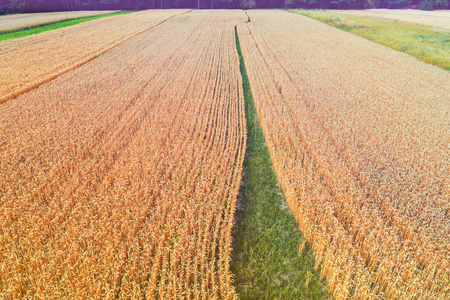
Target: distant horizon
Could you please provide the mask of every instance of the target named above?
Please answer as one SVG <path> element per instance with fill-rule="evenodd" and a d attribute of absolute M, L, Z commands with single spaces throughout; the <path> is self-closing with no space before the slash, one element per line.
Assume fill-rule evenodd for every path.
<path fill-rule="evenodd" d="M 135 10 L 158 9 L 264 9 L 294 9 L 298 8 L 307 9 L 371 9 L 375 8 L 396 9 L 403 9 L 407 8 L 412 9 L 431 10 L 440 9 L 445 10 L 449 9 L 449 4 L 448 0 L 346 0 L 46 0 L 36 1 L 17 0 L 13 2 L 9 0 L 0 0 L 0 14 L 43 12 L 66 11 L 95 10 Z"/>

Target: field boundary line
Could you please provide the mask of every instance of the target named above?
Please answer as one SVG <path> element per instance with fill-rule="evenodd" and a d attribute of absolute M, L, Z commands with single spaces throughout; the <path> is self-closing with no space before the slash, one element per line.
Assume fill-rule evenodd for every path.
<path fill-rule="evenodd" d="M 29 30 L 56 24 L 72 21 L 77 20 L 81 20 L 89 18 L 100 17 L 106 17 L 118 15 L 121 12 L 125 12 L 123 11 L 117 11 L 112 13 L 104 14 L 91 15 L 89 16 L 75 17 L 71 18 L 58 20 L 35 24 L 34 25 L 24 26 L 9 30 L 2 30 L 0 31 L 0 35 L 5 34 L 15 33 L 17 32 Z"/>
<path fill-rule="evenodd" d="M 121 44 L 140 34 L 144 33 L 146 31 L 154 28 L 160 25 L 174 17 L 177 16 L 188 13 L 192 11 L 192 9 L 185 12 L 181 12 L 170 17 L 150 27 L 138 32 L 133 34 L 106 48 L 97 53 L 92 55 L 85 59 L 81 61 L 76 63 L 64 70 L 63 70 L 57 74 L 53 75 L 19 91 L 8 94 L 0 98 L 0 105 L 7 102 L 7 101 L 15 99 L 21 95 L 26 93 L 37 88 L 42 85 L 53 80 L 58 77 L 75 69 L 83 65 L 88 63 L 93 60 L 99 56 L 104 54 L 109 51 Z"/>
<path fill-rule="evenodd" d="M 444 27 L 439 27 L 427 24 L 403 20 L 398 20 L 380 16 L 344 14 L 345 13 L 333 15 L 333 11 L 326 11 L 327 15 L 323 15 L 311 13 L 309 11 L 303 12 L 299 10 L 287 9 L 283 10 L 294 15 L 302 16 L 328 26 L 347 33 L 375 44 L 408 56 L 416 59 L 421 62 L 449 72 L 450 68 L 447 60 L 443 59 L 446 53 L 446 49 L 442 46 L 442 48 L 435 48 L 438 43 L 430 44 L 433 48 L 429 48 L 418 46 L 425 41 L 418 38 L 422 35 L 428 38 L 435 38 L 440 35 L 435 32 L 443 32 L 442 37 L 443 41 L 448 41 L 445 37 L 450 31 Z M 383 20 L 387 23 L 394 23 L 400 26 L 409 26 L 407 29 L 400 27 L 396 30 L 402 34 L 401 38 L 394 37 L 389 32 L 393 30 L 380 27 L 381 21 L 379 20 Z M 354 18 L 366 19 L 368 23 L 364 25 L 376 32 L 376 35 L 370 35 L 370 33 L 359 31 L 357 27 L 345 27 L 355 23 L 357 26 L 359 21 L 355 21 Z M 342 18 L 339 24 L 328 20 L 333 17 Z M 399 43 L 391 43 L 392 39 Z M 437 54 L 436 56 L 429 54 L 431 53 Z M 328 19 L 323 17 L 331 17 Z M 411 39 L 414 35 L 415 39 Z"/>
<path fill-rule="evenodd" d="M 328 299 L 329 295 L 326 283 L 321 281 L 318 271 L 314 270 L 315 260 L 312 247 L 307 241 L 300 229 L 294 211 L 286 197 L 286 193 L 275 171 L 275 162 L 271 154 L 256 106 L 247 72 L 240 36 L 243 30 L 248 37 L 241 36 L 243 43 L 247 43 L 247 49 L 252 48 L 254 53 L 247 52 L 250 64 L 254 62 L 250 57 L 254 54 L 261 58 L 261 65 L 268 67 L 267 62 L 253 36 L 249 27 L 251 20 L 248 15 L 248 21 L 235 26 L 236 49 L 238 53 L 240 62 L 240 70 L 244 93 L 247 130 L 247 144 L 241 184 L 234 217 L 231 271 L 234 276 L 234 286 L 240 299 L 306 299 Z M 287 266 L 282 262 L 286 260 L 290 262 Z"/>

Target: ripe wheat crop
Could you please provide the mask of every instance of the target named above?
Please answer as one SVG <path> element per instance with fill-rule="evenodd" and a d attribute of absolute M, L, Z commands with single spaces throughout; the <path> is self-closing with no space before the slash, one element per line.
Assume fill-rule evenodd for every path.
<path fill-rule="evenodd" d="M 450 11 L 429 11 L 406 9 L 402 10 L 394 9 L 370 9 L 368 10 L 350 10 L 346 11 L 332 10 L 327 10 L 327 12 L 332 12 L 333 14 L 344 15 L 348 14 L 352 15 L 363 16 L 377 17 L 381 18 L 390 19 L 413 23 L 422 24 L 445 29 L 450 30 Z"/>
<path fill-rule="evenodd" d="M 36 87 L 52 79 L 61 74 L 77 67 L 104 53 L 133 36 L 151 28 L 180 13 L 186 12 L 186 10 L 156 10 L 152 11 L 145 11 L 99 19 L 18 39 L 6 41 L 0 43 L 0 90 L 0 104 Z"/>
<path fill-rule="evenodd" d="M 40 13 L 20 14 L 16 14 L 0 16 L 0 33 L 3 32 L 34 26 L 71 19 L 92 16 L 107 14 L 116 12 L 118 11 L 72 11 L 68 12 L 62 12 Z"/>
<path fill-rule="evenodd" d="M 248 11 L 251 23 L 238 25 L 238 32 L 256 108 L 277 175 L 301 230 L 314 249 L 317 269 L 321 266 L 321 276 L 326 277 L 330 291 L 339 299 L 448 299 L 450 295 L 450 104 L 449 72 L 423 63 L 411 57 L 302 16 L 280 11 Z"/>
<path fill-rule="evenodd" d="M 233 27 L 247 19 L 243 11 L 195 11 L 179 15 L 160 25 L 157 30 L 149 30 L 130 39 L 98 58 L 0 106 L 0 268 L 0 299 L 38 298 L 55 299 L 235 299 L 229 270 L 231 229 L 242 170 L 246 134 L 243 93 Z"/>

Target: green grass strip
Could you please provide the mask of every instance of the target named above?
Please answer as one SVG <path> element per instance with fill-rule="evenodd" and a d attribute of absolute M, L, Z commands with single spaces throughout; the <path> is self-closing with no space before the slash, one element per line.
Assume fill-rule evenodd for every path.
<path fill-rule="evenodd" d="M 36 34 L 43 32 L 60 28 L 66 27 L 85 22 L 101 18 L 131 13 L 134 11 L 121 11 L 121 12 L 92 16 L 72 19 L 42 24 L 37 25 L 10 31 L 6 32 L 0 33 L 0 42 L 6 40 L 14 39 Z"/>
<path fill-rule="evenodd" d="M 255 109 L 248 79 L 240 47 L 238 35 L 236 30 L 236 41 L 240 62 L 240 69 L 243 81 L 245 101 L 245 110 L 247 126 L 247 151 L 244 163 L 244 172 L 238 208 L 236 212 L 237 223 L 233 233 L 233 256 L 231 271 L 235 275 L 234 283 L 240 299 L 330 299 L 324 282 L 320 282 L 318 275 L 314 270 L 314 257 L 309 245 L 300 253 L 299 247 L 303 240 L 296 221 L 288 206 L 273 169 L 270 157 Z"/>
<path fill-rule="evenodd" d="M 427 63 L 435 65 L 446 70 L 450 70 L 450 31 L 429 26 L 376 17 L 364 16 L 360 16 L 349 14 L 317 10 L 288 10 L 291 12 L 303 15 L 367 39 L 398 51 L 404 52 L 421 60 Z"/>

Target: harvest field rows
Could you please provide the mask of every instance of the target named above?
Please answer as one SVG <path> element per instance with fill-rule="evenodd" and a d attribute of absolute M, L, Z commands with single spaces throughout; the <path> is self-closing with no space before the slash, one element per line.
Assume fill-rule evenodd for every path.
<path fill-rule="evenodd" d="M 398 9 L 394 10 L 386 9 L 370 9 L 366 10 L 327 10 L 327 12 L 343 15 L 347 15 L 368 16 L 375 17 L 398 20 L 411 23 L 422 24 L 445 29 L 450 30 L 450 11 L 430 11 L 407 9 Z"/>
<path fill-rule="evenodd" d="M 450 73 L 406 55 L 300 15 L 282 11 L 249 10 L 153 10 L 101 19 L 0 43 L 0 284 L 0 299 L 239 299 L 234 287 L 265 300 L 275 295 L 326 297 L 326 287 L 336 299 L 448 299 L 450 295 L 450 98 Z M 232 227 L 241 220 L 234 219 L 236 205 L 241 207 L 238 218 L 246 218 L 246 203 L 237 204 L 245 155 L 248 169 L 241 197 L 255 197 L 254 219 L 265 215 L 260 208 L 272 204 L 281 207 L 266 209 L 277 222 L 253 222 L 251 231 L 241 230 L 234 238 L 254 235 L 246 241 L 232 240 Z M 280 216 L 288 211 L 276 186 L 264 189 L 263 182 L 274 183 L 264 139 L 277 177 L 301 231 L 313 248 L 315 259 L 301 260 L 305 242 L 297 255 L 290 239 L 301 240 L 299 232 L 279 233 L 281 228 L 296 228 L 295 220 Z M 265 258 L 256 256 L 279 242 L 291 256 L 273 260 L 278 265 L 246 270 L 245 256 L 262 263 Z M 256 247 L 235 256 L 236 280 L 246 280 L 247 274 L 261 274 L 262 280 L 234 281 L 230 269 L 233 244 Z M 247 104 L 250 146 L 246 157 L 247 137 L 245 102 L 252 101 L 248 88 L 249 82 L 258 118 L 253 115 L 253 107 Z M 307 267 L 313 263 L 328 287 Z M 303 268 L 299 273 L 282 266 L 291 263 Z M 274 239 L 257 236 L 259 232 L 279 235 Z M 245 66 L 239 63 L 240 48 Z M 268 257 L 280 253 L 269 249 Z M 277 288 L 294 287 L 277 293 Z M 275 193 L 278 199 L 264 199 Z M 259 122 L 265 137 L 259 135 Z"/>
<path fill-rule="evenodd" d="M 403 52 L 415 57 L 425 62 L 450 71 L 450 30 L 447 30 L 426 25 L 412 23 L 390 19 L 381 18 L 368 15 L 362 15 L 366 12 L 361 10 L 361 15 L 355 12 L 318 10 L 290 10 L 290 12 L 304 15 L 329 25 L 362 37 L 395 50 Z M 447 23 L 450 24 L 450 14 L 447 18 Z"/>
<path fill-rule="evenodd" d="M 229 270 L 231 229 L 242 170 L 246 134 L 242 85 L 234 37 L 234 26 L 246 20 L 245 12 L 196 11 L 177 16 L 153 29 L 134 37 L 94 60 L 0 106 L 0 263 L 0 294 L 3 299 L 33 298 L 64 299 L 229 299 L 235 297 Z M 139 15 L 153 20 L 151 13 L 145 12 Z"/>
<path fill-rule="evenodd" d="M 0 43 L 0 91 L 0 103 L 7 101 L 48 81 L 63 73 L 75 68 L 85 63 L 128 39 L 165 21 L 173 16 L 187 12 L 189 10 L 158 10 L 154 11 L 145 11 L 95 20 L 68 27 L 50 31 L 18 39 L 6 41 Z"/>
<path fill-rule="evenodd" d="M 280 11 L 247 11 L 251 23 L 238 25 L 238 32 L 256 108 L 276 172 L 290 206 L 298 221 L 301 231 L 313 246 L 317 268 L 320 264 L 322 276 L 326 276 L 329 289 L 337 299 L 374 299 L 378 298 L 401 299 L 448 299 L 450 292 L 450 202 L 450 129 L 449 72 L 427 65 L 411 57 L 302 16 Z"/>
<path fill-rule="evenodd" d="M 6 15 L 0 16 L 0 33 L 3 32 L 34 26 L 71 19 L 112 13 L 117 11 L 69 11 L 67 12 L 38 13 L 22 14 L 18 14 Z"/>

